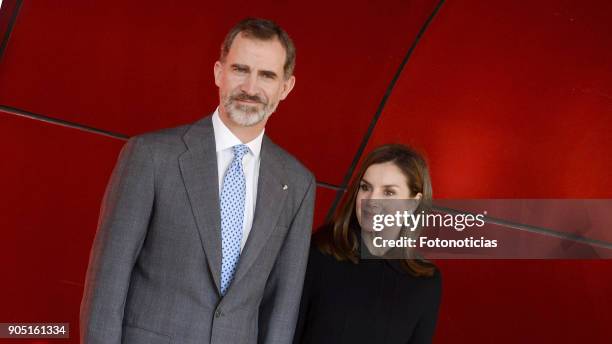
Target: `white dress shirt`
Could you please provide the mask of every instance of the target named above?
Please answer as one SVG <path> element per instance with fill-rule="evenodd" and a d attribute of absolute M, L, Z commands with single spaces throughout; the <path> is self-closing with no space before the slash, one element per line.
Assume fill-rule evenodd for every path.
<path fill-rule="evenodd" d="M 245 207 L 243 223 L 243 231 L 241 245 L 241 252 L 244 247 L 252 226 L 254 215 L 260 164 L 260 158 L 261 146 L 265 128 L 256 138 L 245 144 L 250 150 L 243 158 L 243 170 L 246 180 L 246 188 Z M 212 116 L 212 123 L 214 132 L 219 180 L 218 181 L 219 198 L 220 198 L 223 184 L 223 179 L 227 170 L 233 159 L 233 152 L 232 147 L 243 143 L 240 139 L 236 137 L 226 125 L 221 121 L 217 108 Z"/>

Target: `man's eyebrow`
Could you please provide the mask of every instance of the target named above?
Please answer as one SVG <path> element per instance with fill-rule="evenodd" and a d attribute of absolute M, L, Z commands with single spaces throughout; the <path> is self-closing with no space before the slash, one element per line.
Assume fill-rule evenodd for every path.
<path fill-rule="evenodd" d="M 259 74 L 263 76 L 274 78 L 278 77 L 277 76 L 277 75 L 274 71 L 262 70 L 263 71 L 259 71 Z"/>
<path fill-rule="evenodd" d="M 248 70 L 246 71 L 250 70 L 249 66 L 247 65 L 239 64 L 235 63 L 230 66 L 233 68 L 234 68 L 242 70 Z"/>

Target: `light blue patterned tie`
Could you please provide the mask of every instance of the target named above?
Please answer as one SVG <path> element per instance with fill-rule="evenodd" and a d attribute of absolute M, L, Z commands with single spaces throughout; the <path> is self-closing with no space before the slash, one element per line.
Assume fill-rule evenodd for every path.
<path fill-rule="evenodd" d="M 242 158 L 248 151 L 248 147 L 243 144 L 233 146 L 233 152 L 234 156 L 232 161 L 224 176 L 220 201 L 221 205 L 222 257 L 221 286 L 221 294 L 224 296 L 233 279 L 238 261 L 240 256 L 240 249 L 242 237 L 245 205 L 246 186 L 246 182 L 242 164 Z"/>

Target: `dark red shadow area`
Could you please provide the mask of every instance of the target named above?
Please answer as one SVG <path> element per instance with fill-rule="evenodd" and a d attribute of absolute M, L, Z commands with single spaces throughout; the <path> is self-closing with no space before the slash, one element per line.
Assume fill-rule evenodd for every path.
<path fill-rule="evenodd" d="M 608 43 L 612 28 L 609 24 L 612 7 L 608 1 L 572 2 L 548 1 L 526 4 L 512 1 L 490 3 L 479 1 L 446 2 L 421 41 L 389 99 L 366 150 L 387 142 L 402 142 L 413 146 L 426 154 L 430 165 L 435 197 L 463 199 L 476 198 L 612 198 L 610 147 L 612 143 L 612 71 L 610 67 L 612 52 Z M 502 260 L 480 261 L 449 260 L 440 262 L 444 283 L 441 317 L 435 343 L 570 343 L 574 342 L 607 343 L 612 333 L 607 325 L 612 304 L 612 261 L 566 261 Z M 544 223 L 542 218 L 533 225 Z"/>
<path fill-rule="evenodd" d="M 123 141 L 109 138 L 0 112 L 0 153 L 5 160 L 10 162 L 3 171 L 0 188 L 3 195 L 0 199 L 1 215 L 0 220 L 0 261 L 0 275 L 4 277 L 0 289 L 0 322 L 69 322 L 73 327 L 71 333 L 77 334 L 78 312 L 90 247 L 96 227 L 99 208 L 105 186 Z"/>
<path fill-rule="evenodd" d="M 357 151 L 394 76 L 421 29 L 439 3 L 432 0 L 407 1 L 301 2 L 274 1 L 221 3 L 149 1 L 113 2 L 68 0 L 62 2 L 24 1 L 0 64 L 0 105 L 130 136 L 155 129 L 189 123 L 213 111 L 218 101 L 212 71 L 224 33 L 245 15 L 272 18 L 289 31 L 297 46 L 296 88 L 271 119 L 265 133 L 312 169 L 319 182 L 340 185 L 354 157 L 386 142 L 406 143 L 426 153 L 430 166 L 435 197 L 460 199 L 481 198 L 611 198 L 612 96 L 612 3 L 608 1 L 571 1 L 549 0 L 534 2 L 446 1 L 425 32 L 392 90 L 364 152 Z M 78 342 L 78 313 L 88 256 L 106 183 L 124 140 L 0 112 L 0 152 L 2 159 L 0 210 L 0 322 L 70 321 L 72 340 L 18 340 L 14 343 Z M 608 343 L 612 337 L 609 312 L 612 308 L 612 261 L 608 260 L 439 260 L 443 281 L 443 298 L 435 343 Z M 318 186 L 314 227 L 322 224 L 337 194 L 333 188 Z M 4 37 L 16 0 L 4 0 L 0 14 L 0 37 Z M 528 214 L 542 226 L 561 219 Z M 586 211 L 589 217 L 607 210 L 599 208 Z"/>
<path fill-rule="evenodd" d="M 388 85 L 419 30 L 436 5 L 436 1 L 398 1 L 382 4 L 363 0 L 347 3 L 316 0 L 302 3 L 270 1 L 258 2 L 239 1 L 232 3 L 231 10 L 222 2 L 185 1 L 171 4 L 165 1 L 95 2 L 72 1 L 62 3 L 30 1 L 24 3 L 0 68 L 0 85 L 11 85 L 0 89 L 0 104 L 97 128 L 129 135 L 190 122 L 212 112 L 218 103 L 217 90 L 213 81 L 213 67 L 224 35 L 234 23 L 246 16 L 261 16 L 278 21 L 291 35 L 297 47 L 296 87 L 285 103 L 281 104 L 268 129 L 270 136 L 297 156 L 316 173 L 319 180 L 334 184 L 340 183 L 383 96 Z"/>

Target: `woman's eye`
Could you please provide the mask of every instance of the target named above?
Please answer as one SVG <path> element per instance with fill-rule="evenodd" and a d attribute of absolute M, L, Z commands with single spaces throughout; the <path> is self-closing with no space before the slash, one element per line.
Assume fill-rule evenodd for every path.
<path fill-rule="evenodd" d="M 385 191 L 385 196 L 392 196 L 396 194 L 392 191 Z"/>
<path fill-rule="evenodd" d="M 367 191 L 367 189 L 368 189 L 366 184 L 362 184 L 361 183 L 360 188 L 362 191 Z"/>

